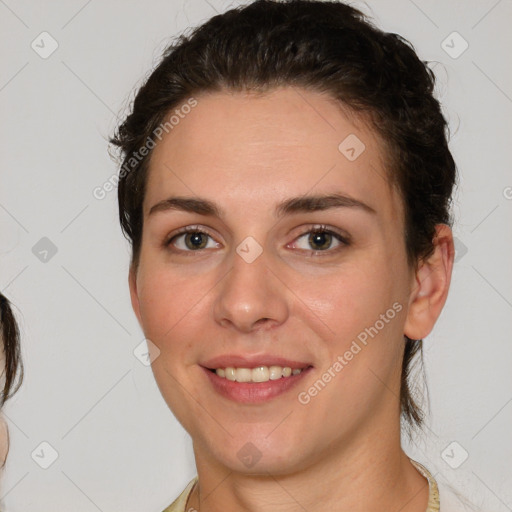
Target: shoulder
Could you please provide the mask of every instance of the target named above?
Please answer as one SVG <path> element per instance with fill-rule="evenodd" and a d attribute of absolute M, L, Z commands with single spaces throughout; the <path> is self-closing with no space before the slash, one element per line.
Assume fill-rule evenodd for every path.
<path fill-rule="evenodd" d="M 185 509 L 188 498 L 196 481 L 197 481 L 197 476 L 193 479 L 192 479 L 182 492 L 171 505 L 162 512 L 186 512 Z"/>

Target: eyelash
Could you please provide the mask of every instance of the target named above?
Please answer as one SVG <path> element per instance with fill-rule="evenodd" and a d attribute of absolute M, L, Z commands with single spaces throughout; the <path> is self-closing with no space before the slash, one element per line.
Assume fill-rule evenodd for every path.
<path fill-rule="evenodd" d="M 332 249 L 331 248 L 323 250 L 310 250 L 309 253 L 316 256 L 331 255 L 337 252 L 345 247 L 350 245 L 350 237 L 341 234 L 329 228 L 325 225 L 311 225 L 309 229 L 295 238 L 294 241 L 298 240 L 307 235 L 314 233 L 325 233 L 331 235 L 340 242 L 339 246 Z M 164 241 L 164 247 L 174 252 L 186 253 L 186 256 L 191 256 L 195 253 L 203 251 L 205 249 L 190 250 L 174 249 L 170 249 L 171 243 L 180 236 L 189 233 L 197 233 L 204 234 L 213 239 L 214 238 L 208 231 L 201 227 L 196 225 L 197 226 L 188 226 L 179 230 Z M 304 249 L 298 249 L 302 251 L 308 251 Z"/>

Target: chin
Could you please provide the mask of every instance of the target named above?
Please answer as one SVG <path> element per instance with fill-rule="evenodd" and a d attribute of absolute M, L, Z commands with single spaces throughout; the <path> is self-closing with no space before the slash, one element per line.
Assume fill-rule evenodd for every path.
<path fill-rule="evenodd" d="M 205 440 L 212 457 L 231 471 L 249 475 L 288 474 L 300 469 L 304 464 L 301 454 L 297 450 L 298 444 L 293 442 L 293 436 L 287 436 L 285 432 L 281 437 L 275 433 L 268 436 L 268 429 L 260 429 L 259 431 L 231 437 L 227 436 L 222 439 L 214 440 L 210 438 Z"/>

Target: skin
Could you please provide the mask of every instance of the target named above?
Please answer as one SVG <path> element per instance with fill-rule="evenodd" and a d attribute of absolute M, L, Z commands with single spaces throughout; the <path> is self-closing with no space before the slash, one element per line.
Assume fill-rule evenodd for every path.
<path fill-rule="evenodd" d="M 9 448 L 9 436 L 8 432 L 7 425 L 4 418 L 0 415 L 0 470 L 4 470 L 3 469 L 5 465 L 8 452 Z"/>
<path fill-rule="evenodd" d="M 414 339 L 424 338 L 431 330 L 447 298 L 454 253 L 450 228 L 438 225 L 434 254 L 415 269 L 407 265 L 404 237 L 404 216 L 401 198 L 386 178 L 383 144 L 375 132 L 358 117 L 344 113 L 324 94 L 284 86 L 264 95 L 221 92 L 196 96 L 199 104 L 157 144 L 152 155 L 144 204 L 144 226 L 139 267 L 130 270 L 129 284 L 133 308 L 145 335 L 157 348 L 152 366 L 158 386 L 169 407 L 192 437 L 199 480 L 187 505 L 201 511 L 249 510 L 300 511 L 335 510 L 425 512 L 429 487 L 400 447 L 400 374 L 405 334 Z M 298 388 L 262 404 L 237 404 L 215 393 L 199 364 L 216 355 L 233 354 L 271 354 L 311 363 L 313 368 Z M 397 302 L 403 308 L 306 406 L 298 401 L 297 393 L 309 389 L 361 333 Z M 275 216 L 274 206 L 291 197 L 335 192 L 366 203 L 374 212 L 353 206 Z M 148 215 L 152 206 L 171 196 L 201 197 L 214 202 L 223 210 L 223 218 L 171 209 Z M 165 243 L 179 228 L 198 225 L 209 233 L 206 249 L 188 249 L 183 235 L 166 247 Z M 335 240 L 308 244 L 308 233 L 319 223 L 350 237 L 349 245 Z M 366 146 L 357 160 L 349 161 L 337 148 L 349 134 L 355 134 Z M 250 264 L 235 252 L 238 245 L 251 235 L 264 251 Z M 262 457 L 253 467 L 246 467 L 236 454 L 249 442 L 255 446 Z"/>
<path fill-rule="evenodd" d="M 0 411 L 0 470 L 3 470 L 5 465 L 7 456 L 9 449 L 9 435 L 7 426 L 6 422 Z M 2 338 L 0 338 L 0 368 L 2 368 L 2 372 L 0 376 L 0 386 L 2 390 L 5 383 L 5 363 L 4 342 Z"/>

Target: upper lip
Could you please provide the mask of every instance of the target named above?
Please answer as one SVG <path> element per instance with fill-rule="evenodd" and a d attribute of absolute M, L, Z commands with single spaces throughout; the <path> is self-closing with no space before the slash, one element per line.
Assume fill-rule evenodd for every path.
<path fill-rule="evenodd" d="M 293 369 L 301 369 L 311 366 L 311 363 L 286 358 L 269 354 L 241 355 L 229 354 L 231 355 L 221 355 L 207 360 L 201 365 L 207 368 L 212 369 L 232 367 L 237 368 L 252 368 L 260 366 L 270 366 L 275 365 L 283 367 L 289 367 Z"/>

